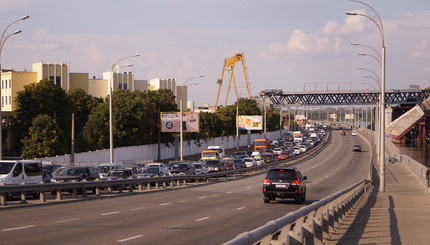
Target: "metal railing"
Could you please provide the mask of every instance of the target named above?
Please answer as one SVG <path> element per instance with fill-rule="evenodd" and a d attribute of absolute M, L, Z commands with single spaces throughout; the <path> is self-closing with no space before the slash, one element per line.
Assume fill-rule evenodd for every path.
<path fill-rule="evenodd" d="M 251 231 L 240 234 L 235 238 L 223 244 L 225 245 L 272 244 L 308 244 L 323 243 L 324 239 L 329 238 L 329 233 L 333 231 L 340 221 L 344 219 L 349 211 L 363 198 L 364 194 L 373 188 L 368 180 L 363 180 L 332 195 L 321 200 L 313 203 L 276 220 L 271 221 L 266 224 Z"/>
<path fill-rule="evenodd" d="M 0 206 L 7 205 L 8 194 L 13 193 L 17 193 L 21 196 L 19 202 L 22 204 L 27 204 L 27 194 L 32 193 L 39 198 L 40 202 L 46 202 L 46 192 L 55 193 L 57 201 L 63 200 L 64 191 L 71 192 L 72 198 L 76 198 L 79 193 L 81 197 L 87 197 L 87 191 L 91 189 L 96 196 L 100 196 L 105 189 L 109 193 L 116 191 L 121 193 L 125 190 L 129 192 L 141 191 L 154 189 L 185 186 L 189 183 L 209 182 L 211 180 L 223 178 L 235 178 L 258 173 L 265 171 L 271 167 L 279 165 L 294 165 L 307 160 L 315 156 L 326 147 L 331 140 L 331 133 L 328 134 L 318 145 L 310 149 L 306 154 L 297 156 L 284 161 L 277 161 L 270 163 L 252 167 L 211 173 L 199 175 L 180 175 L 160 177 L 126 179 L 116 180 L 104 180 L 73 182 L 42 183 L 38 184 L 29 184 L 23 183 L 19 185 L 0 185 Z"/>

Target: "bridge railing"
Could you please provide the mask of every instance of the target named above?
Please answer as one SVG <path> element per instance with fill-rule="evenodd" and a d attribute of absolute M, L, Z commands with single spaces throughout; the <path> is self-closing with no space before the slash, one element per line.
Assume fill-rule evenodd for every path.
<path fill-rule="evenodd" d="M 333 231 L 336 226 L 345 218 L 347 213 L 363 198 L 365 193 L 369 191 L 372 187 L 369 181 L 363 180 L 334 194 L 319 201 L 315 202 L 308 206 L 303 207 L 298 210 L 276 220 L 271 221 L 266 224 L 251 231 L 240 234 L 235 238 L 223 244 L 225 245 L 272 244 L 308 244 L 323 243 L 323 240 L 329 237 L 329 233 Z"/>

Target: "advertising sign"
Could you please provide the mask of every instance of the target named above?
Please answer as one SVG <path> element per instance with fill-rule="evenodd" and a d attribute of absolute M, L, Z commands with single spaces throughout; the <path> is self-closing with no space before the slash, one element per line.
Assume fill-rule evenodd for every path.
<path fill-rule="evenodd" d="M 306 121 L 307 119 L 305 115 L 295 115 L 294 118 L 295 116 L 295 121 L 298 122 Z"/>
<path fill-rule="evenodd" d="M 180 132 L 180 112 L 162 112 L 160 113 L 161 121 L 161 132 L 165 132 L 178 133 Z M 191 112 L 185 112 L 184 111 L 182 120 L 184 121 L 182 123 L 183 127 L 183 132 L 199 132 L 199 113 Z"/>
<path fill-rule="evenodd" d="M 345 119 L 348 120 L 354 120 L 354 114 L 345 114 Z"/>
<path fill-rule="evenodd" d="M 337 119 L 337 114 L 330 114 L 329 118 L 330 116 L 330 119 Z"/>
<path fill-rule="evenodd" d="M 262 130 L 263 128 L 263 117 L 261 116 L 251 116 L 243 115 L 238 117 L 238 126 L 239 130 Z"/>

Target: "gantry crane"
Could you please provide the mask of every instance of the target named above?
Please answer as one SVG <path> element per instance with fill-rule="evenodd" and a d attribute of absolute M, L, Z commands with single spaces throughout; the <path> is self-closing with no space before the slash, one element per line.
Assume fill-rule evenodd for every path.
<path fill-rule="evenodd" d="M 236 63 L 241 62 L 242 64 L 243 71 L 247 90 L 248 94 L 248 98 L 251 98 L 251 91 L 248 79 L 247 71 L 244 58 L 243 53 L 239 52 L 230 58 L 224 60 L 224 64 L 221 78 L 217 80 L 218 85 L 219 83 L 219 88 L 216 102 L 215 107 L 215 111 L 218 107 L 218 103 L 219 101 L 222 88 L 225 70 L 226 71 L 230 72 L 230 79 L 229 84 L 227 89 L 227 93 L 225 103 L 225 105 L 227 105 L 229 96 L 229 93 L 231 89 L 232 83 L 233 83 L 236 95 L 236 98 L 239 99 L 238 87 L 237 84 L 234 72 Z"/>

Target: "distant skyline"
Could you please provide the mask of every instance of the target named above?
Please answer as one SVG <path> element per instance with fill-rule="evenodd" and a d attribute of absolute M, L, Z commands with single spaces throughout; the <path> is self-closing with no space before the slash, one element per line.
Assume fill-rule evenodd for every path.
<path fill-rule="evenodd" d="M 336 89 L 339 83 L 345 89 L 360 90 L 377 88 L 375 81 L 361 76 L 371 74 L 356 67 L 364 67 L 380 75 L 380 66 L 374 59 L 357 55 L 360 53 L 371 53 L 370 49 L 350 45 L 351 42 L 371 46 L 380 52 L 381 48 L 380 36 L 374 23 L 363 17 L 345 15 L 349 11 L 357 11 L 371 15 L 370 10 L 361 4 L 346 0 L 192 0 L 124 0 L 120 1 L 106 0 L 73 1 L 57 0 L 3 0 L 0 6 L 0 32 L 10 23 L 24 15 L 30 15 L 29 19 L 14 24 L 8 31 L 22 30 L 22 33 L 10 37 L 5 44 L 1 56 L 1 64 L 3 69 L 31 70 L 31 64 L 40 61 L 52 63 L 70 63 L 70 71 L 89 73 L 90 77 L 100 77 L 120 58 L 140 52 L 140 57 L 125 60 L 123 64 L 132 63 L 133 67 L 124 68 L 124 71 L 133 71 L 137 80 L 148 80 L 152 78 L 175 78 L 179 85 L 191 77 L 204 73 L 204 78 L 198 78 L 199 85 L 189 87 L 189 100 L 194 100 L 196 105 L 215 104 L 218 88 L 216 81 L 221 75 L 224 59 L 233 56 L 237 52 L 243 51 L 253 95 L 264 89 L 281 89 L 285 91 Z M 430 85 L 430 2 L 421 0 L 364 0 L 376 9 L 383 20 L 386 46 L 386 89 L 407 89 L 411 85 L 418 85 L 422 88 Z M 242 71 L 239 63 L 235 72 L 240 86 L 244 86 Z M 223 81 L 228 84 L 228 74 Z"/>

